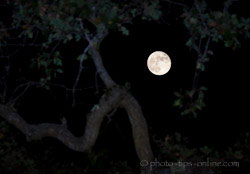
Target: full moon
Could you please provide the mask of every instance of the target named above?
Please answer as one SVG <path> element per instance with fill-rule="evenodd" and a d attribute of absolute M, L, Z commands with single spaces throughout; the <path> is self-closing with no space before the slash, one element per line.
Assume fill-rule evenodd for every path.
<path fill-rule="evenodd" d="M 155 74 L 156 75 L 163 75 L 167 73 L 170 70 L 171 66 L 171 60 L 169 56 L 165 53 L 161 51 L 156 51 L 149 55 L 147 62 L 147 66 L 151 73 Z"/>

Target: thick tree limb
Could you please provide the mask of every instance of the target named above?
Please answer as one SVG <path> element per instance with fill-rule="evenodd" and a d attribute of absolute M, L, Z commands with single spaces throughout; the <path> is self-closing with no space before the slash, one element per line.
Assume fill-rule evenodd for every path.
<path fill-rule="evenodd" d="M 112 86 L 116 85 L 116 84 L 110 76 L 106 70 L 103 64 L 102 59 L 102 58 L 99 52 L 94 46 L 90 46 L 90 49 L 89 49 L 92 56 L 93 60 L 95 64 L 96 69 L 99 75 L 103 81 L 105 85 L 107 88 L 111 88 Z"/>
<path fill-rule="evenodd" d="M 40 139 L 44 137 L 53 137 L 57 139 L 63 143 L 68 147 L 73 150 L 82 152 L 89 151 L 96 141 L 102 121 L 105 115 L 109 113 L 114 107 L 116 107 L 120 100 L 124 97 L 125 93 L 124 89 L 118 87 L 114 87 L 102 96 L 98 105 L 92 110 L 87 117 L 87 121 L 84 135 L 81 137 L 75 137 L 66 127 L 65 123 L 60 125 L 51 123 L 44 123 L 36 125 L 28 124 L 15 110 L 8 107 L 4 105 L 0 105 L 0 115 L 8 122 L 13 125 L 23 133 L 27 136 L 27 139 L 32 140 Z"/>
<path fill-rule="evenodd" d="M 28 137 L 27 138 L 31 140 L 36 139 L 40 139 L 44 137 L 53 137 L 57 139 L 63 143 L 68 147 L 73 150 L 82 152 L 89 151 L 96 141 L 99 131 L 102 122 L 105 115 L 106 115 L 116 107 L 119 106 L 125 109 L 129 117 L 130 122 L 132 126 L 133 137 L 137 154 L 140 160 L 146 160 L 149 162 L 153 160 L 153 155 L 150 144 L 147 124 L 145 120 L 140 106 L 136 99 L 123 88 L 118 86 L 112 79 L 106 70 L 103 64 L 101 55 L 98 49 L 101 42 L 106 35 L 104 33 L 103 37 L 96 37 L 91 40 L 87 38 L 89 42 L 89 52 L 93 59 L 97 72 L 107 88 L 108 92 L 103 95 L 100 100 L 98 105 L 96 105 L 88 115 L 84 135 L 81 137 L 76 137 L 68 130 L 65 122 L 61 125 L 49 123 L 45 123 L 36 125 L 28 124 L 16 111 L 5 105 L 0 105 L 0 115 L 7 121 L 12 124 Z"/>
<path fill-rule="evenodd" d="M 130 122 L 132 127 L 133 137 L 137 154 L 140 160 L 145 160 L 149 162 L 153 160 L 153 152 L 152 152 L 149 140 L 149 136 L 147 124 L 142 112 L 140 105 L 134 97 L 128 93 L 127 94 L 121 102 L 119 106 L 125 109 L 129 117 Z"/>
<path fill-rule="evenodd" d="M 137 154 L 140 160 L 144 160 L 151 161 L 153 160 L 153 153 L 150 146 L 148 130 L 147 124 L 142 112 L 141 108 L 139 104 L 135 98 L 127 92 L 127 93 L 123 100 L 121 101 L 120 106 L 125 109 L 129 117 L 130 122 L 132 126 L 133 137 Z M 106 70 L 103 64 L 101 55 L 100 54 L 96 47 L 90 46 L 90 51 L 98 73 L 105 84 L 107 88 L 109 88 L 116 84 L 109 75 Z"/>

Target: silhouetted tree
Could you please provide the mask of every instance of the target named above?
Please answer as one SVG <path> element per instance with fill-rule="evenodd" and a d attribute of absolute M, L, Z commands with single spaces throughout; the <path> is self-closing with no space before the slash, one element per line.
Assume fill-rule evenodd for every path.
<path fill-rule="evenodd" d="M 63 0 L 59 1 L 39 0 L 37 1 L 15 0 L 5 2 L 6 7 L 11 13 L 11 17 L 6 15 L 7 20 L 0 22 L 1 30 L 0 36 L 1 50 L 2 51 L 1 60 L 6 59 L 8 63 L 2 63 L 1 86 L 1 93 L 0 115 L 8 122 L 25 134 L 28 140 L 36 140 L 45 137 L 53 137 L 59 140 L 69 148 L 76 151 L 85 152 L 90 151 L 95 143 L 98 136 L 101 124 L 105 116 L 119 107 L 125 109 L 127 113 L 131 124 L 136 151 L 139 159 L 142 160 L 152 161 L 154 157 L 149 141 L 148 127 L 143 115 L 140 105 L 130 92 L 128 87 L 119 85 L 115 82 L 105 68 L 100 50 L 102 42 L 110 32 L 117 30 L 125 35 L 129 35 L 129 31 L 124 24 L 128 23 L 132 23 L 135 17 L 140 17 L 144 20 L 158 20 L 163 12 L 161 10 L 161 4 L 165 3 L 180 6 L 184 10 L 182 18 L 191 38 L 185 44 L 197 52 L 197 60 L 196 71 L 191 89 L 184 94 L 176 93 L 177 99 L 174 105 L 181 108 L 185 108 L 183 114 L 194 113 L 195 114 L 204 107 L 203 98 L 204 87 L 199 87 L 198 82 L 201 72 L 205 70 L 205 65 L 213 51 L 208 48 L 211 42 L 223 41 L 226 47 L 231 47 L 234 49 L 240 46 L 239 38 L 241 35 L 249 37 L 250 20 L 245 18 L 238 18 L 237 15 L 229 13 L 228 8 L 233 1 L 226 1 L 223 11 L 214 11 L 208 10 L 205 1 L 194 1 L 192 5 L 180 3 L 176 1 L 161 0 L 161 2 L 157 0 L 148 1 L 136 0 L 132 1 L 90 0 Z M 57 84 L 51 83 L 57 78 L 61 78 L 64 71 L 63 67 L 64 61 L 59 48 L 63 44 L 67 44 L 71 42 L 82 44 L 82 54 L 77 57 L 71 57 L 72 62 L 78 61 L 79 65 L 78 73 L 70 90 L 73 97 L 73 106 L 75 106 L 79 80 L 83 69 L 83 63 L 87 58 L 91 58 L 94 63 L 97 72 L 107 89 L 100 98 L 99 103 L 93 106 L 90 112 L 86 115 L 87 119 L 84 135 L 80 137 L 74 136 L 67 127 L 67 122 L 64 117 L 61 124 L 48 123 L 36 124 L 30 124 L 19 115 L 17 105 L 24 93 L 28 91 L 31 86 L 38 86 L 48 90 L 51 84 L 66 88 L 63 84 Z M 34 79 L 28 77 L 25 81 L 15 81 L 15 79 L 8 79 L 9 74 L 15 72 L 11 64 L 16 62 L 11 60 L 11 56 L 17 56 L 14 52 L 10 54 L 6 52 L 4 48 L 9 47 L 13 38 L 18 42 L 13 44 L 18 48 L 28 46 L 36 48 L 36 58 L 30 60 L 33 70 L 42 73 Z M 185 103 L 187 97 L 192 98 L 191 102 Z"/>

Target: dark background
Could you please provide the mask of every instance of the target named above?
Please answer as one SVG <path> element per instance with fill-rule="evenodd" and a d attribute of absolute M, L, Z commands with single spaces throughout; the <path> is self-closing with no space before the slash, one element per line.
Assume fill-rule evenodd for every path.
<path fill-rule="evenodd" d="M 110 74 L 117 83 L 124 85 L 128 81 L 131 85 L 131 92 L 138 100 L 142 107 L 144 114 L 149 125 L 150 133 L 155 134 L 161 138 L 170 133 L 178 132 L 190 138 L 194 146 L 208 145 L 221 146 L 227 145 L 235 141 L 240 134 L 249 130 L 247 107 L 247 94 L 248 70 L 246 61 L 248 56 L 248 41 L 244 41 L 241 48 L 235 51 L 223 47 L 222 43 L 215 45 L 210 45 L 215 54 L 207 65 L 206 71 L 201 75 L 200 81 L 200 85 L 207 86 L 208 90 L 205 94 L 205 98 L 207 107 L 198 114 L 198 118 L 194 119 L 187 116 L 181 116 L 179 110 L 172 107 L 175 98 L 173 94 L 174 92 L 191 88 L 195 68 L 196 54 L 185 46 L 185 43 L 188 38 L 188 34 L 180 18 L 181 11 L 172 11 L 169 9 L 168 14 L 165 20 L 168 20 L 167 24 L 155 22 L 144 22 L 139 19 L 135 19 L 133 24 L 128 24 L 127 26 L 130 32 L 130 36 L 124 36 L 120 33 L 113 32 L 102 42 L 101 51 L 105 66 Z M 18 107 L 21 112 L 25 112 L 24 117 L 31 122 L 39 123 L 47 121 L 60 122 L 60 118 L 65 117 L 69 119 L 69 123 L 72 127 L 72 131 L 77 135 L 81 135 L 84 130 L 83 123 L 85 118 L 83 116 L 98 100 L 95 84 L 97 80 L 100 91 L 104 88 L 100 79 L 96 78 L 95 69 L 90 58 L 85 63 L 79 87 L 87 89 L 77 93 L 77 106 L 72 108 L 72 94 L 62 89 L 55 88 L 50 92 L 36 88 L 29 91 L 21 105 Z M 120 150 L 120 144 L 126 153 L 127 143 L 133 146 L 128 120 L 123 112 L 119 111 L 114 117 L 114 119 L 100 137 L 103 141 L 118 150 Z M 156 76 L 150 73 L 146 65 L 147 58 L 153 51 L 164 51 L 169 55 L 172 61 L 172 66 L 170 72 L 163 76 Z M 57 80 L 71 87 L 78 71 L 78 65 L 71 63 L 71 59 L 81 53 L 81 48 L 84 43 L 80 44 L 71 43 L 61 47 L 65 52 L 65 78 Z M 29 57 L 30 51 L 24 49 L 21 53 Z M 123 141 L 120 136 L 126 136 Z M 244 11 L 234 10 L 238 13 Z M 105 137 L 110 137 L 111 141 Z M 119 131 L 116 130 L 118 125 Z"/>
<path fill-rule="evenodd" d="M 165 24 L 154 22 L 147 22 L 135 19 L 133 24 L 126 25 L 130 32 L 130 36 L 124 36 L 120 33 L 114 32 L 108 35 L 101 45 L 101 52 L 105 66 L 110 74 L 117 83 L 123 85 L 128 81 L 131 85 L 131 92 L 140 103 L 148 124 L 150 135 L 162 139 L 168 134 L 178 132 L 189 138 L 192 147 L 198 147 L 206 145 L 222 149 L 231 145 L 240 138 L 242 134 L 249 131 L 249 105 L 249 88 L 248 84 L 249 78 L 249 64 L 245 61 L 249 60 L 249 41 L 243 41 L 239 50 L 225 49 L 222 43 L 210 45 L 214 53 L 206 67 L 206 71 L 201 74 L 200 85 L 207 86 L 208 90 L 205 94 L 205 102 L 207 106 L 199 113 L 197 119 L 187 116 L 181 116 L 179 110 L 173 107 L 174 92 L 191 88 L 195 68 L 196 54 L 184 45 L 188 38 L 188 34 L 180 18 L 182 11 L 173 11 L 171 7 L 166 7 L 167 11 L 163 20 L 169 21 Z M 21 115 L 31 123 L 54 122 L 60 123 L 60 118 L 66 117 L 70 128 L 75 135 L 79 136 L 84 133 L 85 115 L 98 100 L 104 87 L 100 79 L 96 76 L 94 66 L 90 58 L 84 64 L 84 68 L 79 86 L 87 89 L 77 93 L 77 106 L 72 107 L 72 94 L 62 89 L 52 87 L 50 92 L 39 88 L 32 88 L 24 97 L 18 108 Z M 111 158 L 119 160 L 123 159 L 132 161 L 131 165 L 137 166 L 138 162 L 133 144 L 132 135 L 129 122 L 125 112 L 119 108 L 117 112 L 110 120 L 105 120 L 96 145 L 95 149 L 106 149 Z M 55 82 L 63 83 L 71 89 L 78 70 L 78 63 L 70 63 L 70 59 L 78 56 L 82 52 L 81 47 L 86 43 L 70 43 L 60 48 L 64 51 L 65 70 L 64 77 Z M 45 138 L 42 143 L 37 142 L 26 143 L 25 138 L 20 136 L 20 142 L 24 143 L 32 151 L 37 152 L 37 148 L 43 149 L 50 148 L 55 152 L 57 158 L 61 160 L 78 159 L 84 160 L 81 153 L 74 152 L 68 149 L 61 143 L 53 139 Z M 164 51 L 169 55 L 172 61 L 171 71 L 163 76 L 156 76 L 150 73 L 146 65 L 147 58 L 153 51 Z M 248 17 L 249 13 L 244 1 L 236 2 L 231 10 L 240 15 Z M 20 60 L 19 66 L 26 66 L 22 61 L 28 60 L 36 50 L 27 47 L 20 52 L 24 59 Z M 211 7 L 220 9 L 220 3 L 216 2 Z M 22 74 L 12 75 L 12 78 L 22 78 Z M 99 93 L 96 92 L 96 80 L 98 84 Z M 156 145 L 152 140 L 153 150 L 155 151 Z M 30 73 L 28 68 L 26 74 Z"/>

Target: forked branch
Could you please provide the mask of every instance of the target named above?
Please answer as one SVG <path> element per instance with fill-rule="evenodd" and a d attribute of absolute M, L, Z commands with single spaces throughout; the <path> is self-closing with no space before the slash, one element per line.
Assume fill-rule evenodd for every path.
<path fill-rule="evenodd" d="M 107 88 L 107 92 L 102 96 L 98 104 L 92 110 L 87 116 L 87 120 L 83 137 L 76 137 L 67 129 L 67 125 L 64 120 L 61 125 L 57 124 L 49 123 L 44 123 L 35 125 L 33 124 L 29 124 L 13 109 L 5 105 L 0 105 L 0 115 L 7 121 L 18 129 L 24 134 L 25 134 L 28 140 L 40 139 L 44 137 L 52 137 L 57 139 L 63 143 L 68 147 L 73 150 L 83 152 L 91 150 L 91 148 L 95 143 L 98 136 L 100 127 L 104 117 L 115 108 L 118 106 L 125 109 L 129 117 L 130 122 L 132 127 L 133 137 L 137 154 L 140 160 L 145 160 L 149 161 L 153 160 L 153 155 L 150 144 L 149 139 L 148 129 L 146 121 L 144 117 L 140 106 L 136 99 L 124 88 L 117 85 L 112 79 L 106 70 L 103 64 L 101 55 L 98 49 L 100 44 L 103 39 L 102 37 L 97 37 L 92 40 L 87 40 L 90 42 L 96 42 L 94 43 L 89 43 L 89 51 L 93 59 L 97 72 Z"/>
<path fill-rule="evenodd" d="M 140 106 L 136 99 L 130 94 L 127 92 L 125 96 L 121 102 L 120 103 L 120 107 L 124 108 L 125 109 L 127 113 L 132 127 L 133 137 L 137 154 L 140 160 L 144 160 L 151 161 L 153 160 L 153 153 L 150 146 L 148 130 L 147 124 Z M 90 49 L 90 53 L 92 57 L 96 67 L 97 71 L 107 88 L 109 88 L 116 84 L 109 75 L 103 64 L 102 60 L 103 60 L 97 48 L 91 45 Z M 92 45 L 94 44 L 89 44 Z"/>

